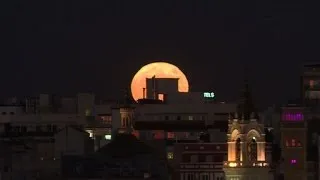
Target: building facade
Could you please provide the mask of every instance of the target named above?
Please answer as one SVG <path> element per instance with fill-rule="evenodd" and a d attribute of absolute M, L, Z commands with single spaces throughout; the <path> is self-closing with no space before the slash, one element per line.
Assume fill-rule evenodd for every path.
<path fill-rule="evenodd" d="M 281 132 L 281 144 L 283 164 L 283 174 L 285 180 L 303 180 L 307 178 L 307 129 L 304 112 L 304 108 L 294 105 L 287 107 L 283 107 L 282 111 Z"/>

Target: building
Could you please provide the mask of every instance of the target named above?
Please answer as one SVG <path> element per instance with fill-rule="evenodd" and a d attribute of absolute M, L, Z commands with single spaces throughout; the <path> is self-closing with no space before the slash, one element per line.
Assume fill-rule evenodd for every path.
<path fill-rule="evenodd" d="M 93 143 L 94 140 L 89 137 L 89 133 L 85 132 L 83 128 L 75 126 L 69 125 L 57 132 L 54 137 L 55 138 L 54 145 L 54 155 L 53 157 L 57 159 L 61 159 L 61 156 L 68 155 L 82 156 L 91 153 L 93 153 L 94 148 Z"/>
<path fill-rule="evenodd" d="M 223 180 L 225 177 L 222 167 L 223 167 L 223 161 L 226 160 L 227 152 L 227 144 L 225 143 L 198 142 L 190 143 L 176 143 L 174 146 L 174 155 L 173 159 L 174 163 L 174 179 L 187 180 L 194 180 L 198 179 L 203 180 Z"/>
<path fill-rule="evenodd" d="M 104 146 L 94 153 L 88 156 L 65 156 L 62 165 L 62 177 L 66 179 L 81 179 L 85 178 L 96 179 L 133 179 L 131 180 L 140 179 L 168 179 L 168 169 L 165 161 L 161 160 L 154 152 L 153 148 L 147 145 L 130 134 L 122 133 L 114 136 L 113 140 L 108 144 Z"/>
<path fill-rule="evenodd" d="M 285 180 L 289 179 L 294 180 L 302 180 L 307 178 L 307 129 L 304 112 L 304 108 L 300 107 L 296 105 L 290 105 L 290 106 L 282 108 L 281 134 L 281 145 L 283 162 L 283 172 Z"/>
<path fill-rule="evenodd" d="M 303 105 L 306 107 L 319 106 L 320 92 L 320 64 L 314 63 L 312 64 L 307 64 L 303 66 L 303 73 L 301 79 L 301 98 L 303 101 Z"/>

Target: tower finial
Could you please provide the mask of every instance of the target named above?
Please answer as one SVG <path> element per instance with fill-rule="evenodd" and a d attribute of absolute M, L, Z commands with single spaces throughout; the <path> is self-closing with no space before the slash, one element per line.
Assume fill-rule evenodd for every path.
<path fill-rule="evenodd" d="M 126 106 L 130 106 L 131 103 L 132 105 L 132 103 L 129 93 L 129 89 L 127 88 L 126 87 L 123 91 L 124 95 L 123 93 L 123 105 Z"/>
<path fill-rule="evenodd" d="M 241 118 L 243 121 L 247 121 L 250 120 L 250 116 L 252 112 L 255 112 L 255 109 L 252 100 L 252 98 L 249 86 L 248 77 L 248 68 L 246 65 L 244 68 L 244 87 L 241 94 L 240 101 L 238 105 L 238 113 L 241 114 Z"/>

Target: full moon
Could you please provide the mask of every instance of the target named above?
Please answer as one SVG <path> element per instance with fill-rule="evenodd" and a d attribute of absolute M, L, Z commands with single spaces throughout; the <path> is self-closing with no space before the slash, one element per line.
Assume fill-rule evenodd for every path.
<path fill-rule="evenodd" d="M 154 76 L 157 78 L 178 78 L 178 91 L 181 92 L 188 92 L 189 90 L 189 86 L 188 81 L 184 73 L 176 66 L 169 63 L 163 62 L 155 62 L 146 65 L 141 68 L 135 75 L 132 80 L 131 85 L 131 89 L 132 95 L 135 101 L 136 101 L 143 98 L 143 88 L 146 88 L 146 78 L 151 78 Z"/>

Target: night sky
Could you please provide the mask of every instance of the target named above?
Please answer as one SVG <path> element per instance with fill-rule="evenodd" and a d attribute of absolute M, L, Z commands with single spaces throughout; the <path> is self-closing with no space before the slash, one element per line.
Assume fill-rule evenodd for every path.
<path fill-rule="evenodd" d="M 286 4 L 281 1 L 264 0 L 252 1 L 242 1 L 186 0 L 181 1 L 169 0 L 58 0 L 51 1 L 39 0 L 9 0 L 0 2 L 1 20 L 0 40 L 1 48 L 0 53 L 1 63 L 0 80 L 2 85 L 0 90 L 1 96 L 23 95 L 35 95 L 42 92 L 70 95 L 80 92 L 93 91 L 99 96 L 105 98 L 112 98 L 121 96 L 121 90 L 130 86 L 131 79 L 137 70 L 145 64 L 157 60 L 164 60 L 180 67 L 188 77 L 193 91 L 214 90 L 219 99 L 236 100 L 243 82 L 244 68 L 247 64 L 249 70 L 248 74 L 255 101 L 260 106 L 266 106 L 276 103 L 280 103 L 299 96 L 299 78 L 301 71 L 301 66 L 304 62 L 319 61 L 320 35 L 318 8 L 320 4 L 308 4 L 304 1 L 290 1 Z"/>

